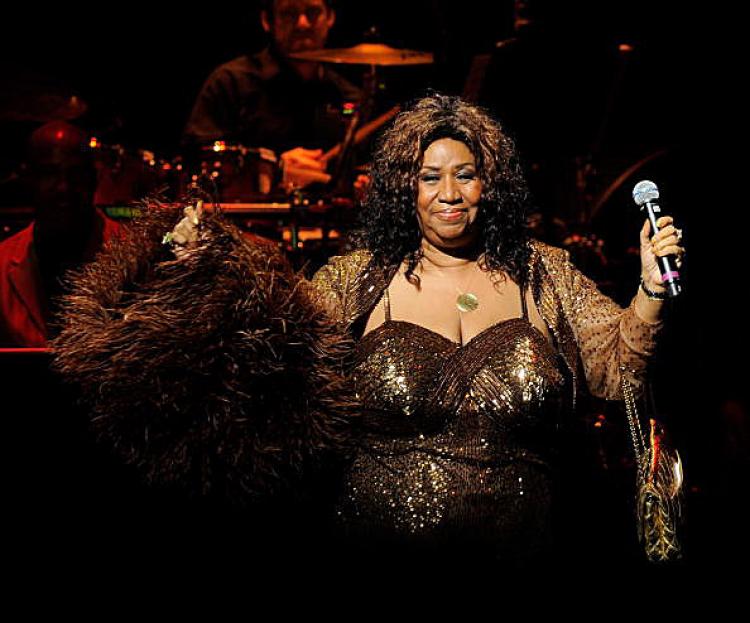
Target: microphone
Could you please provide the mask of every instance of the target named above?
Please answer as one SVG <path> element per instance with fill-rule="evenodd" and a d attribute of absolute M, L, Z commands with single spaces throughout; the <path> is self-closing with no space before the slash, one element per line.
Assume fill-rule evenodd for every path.
<path fill-rule="evenodd" d="M 659 191 L 656 184 L 648 180 L 642 180 L 635 185 L 632 193 L 634 201 L 641 211 L 645 210 L 651 225 L 651 237 L 660 230 L 656 224 L 657 219 L 663 215 L 659 201 Z M 668 296 L 673 298 L 679 295 L 682 290 L 679 277 L 679 273 L 676 268 L 674 255 L 656 257 L 662 277 L 662 282 L 666 284 Z"/>

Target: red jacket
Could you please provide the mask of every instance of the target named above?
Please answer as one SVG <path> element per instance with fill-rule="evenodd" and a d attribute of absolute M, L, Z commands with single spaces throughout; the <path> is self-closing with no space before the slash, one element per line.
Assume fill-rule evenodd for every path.
<path fill-rule="evenodd" d="M 37 259 L 33 244 L 34 222 L 28 226 L 0 243 L 0 347 L 45 347 L 47 343 L 47 329 L 43 312 L 45 305 Z M 105 216 L 101 211 L 96 210 L 97 222 L 89 242 L 89 250 L 96 251 L 114 235 L 121 235 L 125 229 L 121 224 Z"/>

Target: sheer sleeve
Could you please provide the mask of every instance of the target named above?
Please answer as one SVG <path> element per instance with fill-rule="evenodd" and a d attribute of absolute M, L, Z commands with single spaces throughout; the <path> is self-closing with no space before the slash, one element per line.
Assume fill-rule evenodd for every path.
<path fill-rule="evenodd" d="M 360 310 L 358 290 L 368 276 L 365 269 L 371 257 L 367 251 L 359 250 L 343 256 L 334 256 L 313 276 L 311 284 L 317 295 L 318 299 L 329 315 L 334 321 L 346 325 L 355 319 Z"/>
<path fill-rule="evenodd" d="M 648 362 L 655 352 L 658 337 L 663 328 L 663 320 L 653 324 L 640 319 L 635 310 L 635 295 L 627 307 L 623 308 L 601 292 L 593 281 L 576 268 L 570 260 L 570 253 L 565 249 L 562 273 L 564 296 L 563 304 L 580 352 L 586 381 L 589 391 L 595 396 L 607 399 L 622 399 L 621 381 L 622 365 L 627 379 L 638 394 L 642 389 L 646 376 Z"/>

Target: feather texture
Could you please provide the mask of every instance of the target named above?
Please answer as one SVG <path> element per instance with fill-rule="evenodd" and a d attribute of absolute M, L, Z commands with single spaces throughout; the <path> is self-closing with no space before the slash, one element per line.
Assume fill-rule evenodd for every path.
<path fill-rule="evenodd" d="M 196 494 L 214 493 L 245 500 L 292 487 L 307 470 L 320 464 L 328 455 L 346 453 L 350 445 L 350 429 L 357 409 L 344 375 L 343 359 L 350 350 L 348 335 L 329 319 L 314 290 L 276 251 L 247 242 L 240 231 L 216 212 L 207 213 L 201 221 L 199 246 L 178 261 L 161 241 L 164 232 L 173 229 L 183 211 L 155 204 L 136 220 L 126 237 L 107 246 L 94 262 L 68 276 L 59 336 L 50 344 L 55 352 L 53 366 L 65 380 L 76 385 L 89 412 L 96 435 L 129 462 L 138 466 L 149 483 L 175 483 Z"/>

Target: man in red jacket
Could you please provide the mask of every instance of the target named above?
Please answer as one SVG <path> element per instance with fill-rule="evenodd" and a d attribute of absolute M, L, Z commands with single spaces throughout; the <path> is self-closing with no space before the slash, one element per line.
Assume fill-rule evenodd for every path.
<path fill-rule="evenodd" d="M 92 204 L 96 184 L 96 170 L 92 157 L 87 151 L 87 137 L 81 129 L 64 122 L 56 121 L 45 124 L 32 134 L 29 144 L 28 163 L 36 219 L 24 229 L 0 243 L 0 347 L 44 347 L 55 330 L 50 322 L 55 312 L 56 298 L 62 291 L 61 278 L 65 271 L 92 260 L 96 253 L 109 238 L 122 233 L 124 227 L 107 217 Z"/>

